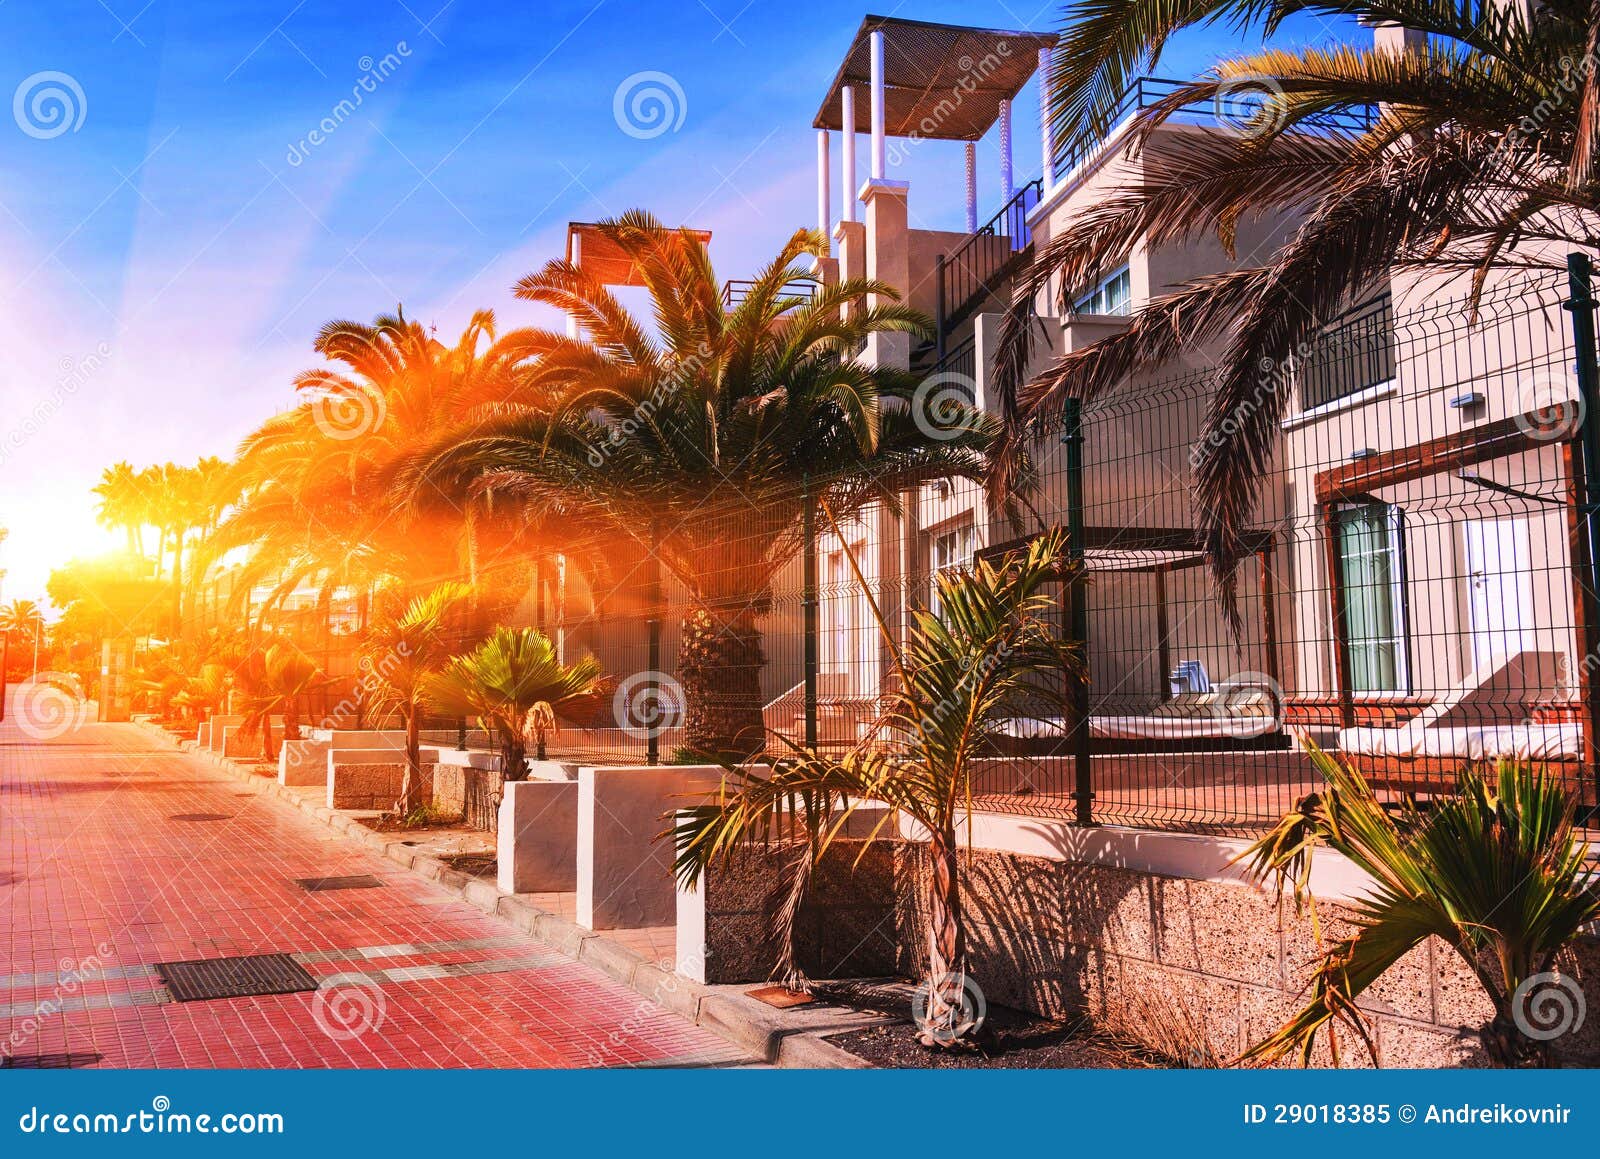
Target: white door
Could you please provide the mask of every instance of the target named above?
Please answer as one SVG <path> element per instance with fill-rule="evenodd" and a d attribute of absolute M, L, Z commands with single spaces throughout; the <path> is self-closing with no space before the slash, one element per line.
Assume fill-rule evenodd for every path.
<path fill-rule="evenodd" d="M 1468 521 L 1464 524 L 1467 569 L 1469 623 L 1472 636 L 1472 660 L 1474 669 L 1483 669 L 1496 657 L 1509 657 L 1533 647 L 1533 600 L 1528 523 L 1523 518 Z"/>

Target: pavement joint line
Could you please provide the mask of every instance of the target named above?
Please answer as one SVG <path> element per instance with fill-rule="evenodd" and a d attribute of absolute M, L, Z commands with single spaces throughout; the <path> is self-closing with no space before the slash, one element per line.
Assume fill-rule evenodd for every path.
<path fill-rule="evenodd" d="M 353 817 L 293 793 L 273 777 L 268 778 L 232 758 L 199 748 L 194 741 L 179 741 L 150 721 L 137 721 L 138 726 L 162 739 L 171 747 L 206 760 L 211 765 L 259 790 L 262 795 L 288 804 L 466 902 L 549 947 L 565 959 L 579 961 L 624 984 L 662 1010 L 671 1012 L 764 1061 L 781 1067 L 816 1069 L 856 1069 L 868 1066 L 861 1058 L 825 1041 L 825 1036 L 871 1023 L 859 1021 L 838 1027 L 801 1030 L 773 1023 L 776 1012 L 753 999 L 693 981 L 655 963 L 618 942 L 516 896 L 501 893 L 494 881 L 474 878 L 404 844 L 401 839 L 366 828 Z"/>

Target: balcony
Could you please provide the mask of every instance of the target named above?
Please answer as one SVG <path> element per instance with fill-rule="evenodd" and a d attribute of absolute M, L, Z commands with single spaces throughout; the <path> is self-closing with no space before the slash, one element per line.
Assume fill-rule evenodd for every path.
<path fill-rule="evenodd" d="M 1097 153 L 1125 122 L 1138 112 L 1155 106 L 1175 93 L 1185 82 L 1170 78 L 1143 76 L 1134 79 L 1115 108 L 1107 117 L 1105 131 L 1057 155 L 1054 165 L 1055 180 L 1059 181 Z M 1241 129 L 1261 109 L 1261 101 L 1246 91 L 1209 102 L 1199 102 L 1181 107 L 1166 120 L 1170 123 Z M 1357 133 L 1368 131 L 1376 121 L 1376 111 L 1371 108 L 1354 108 L 1297 122 L 1298 131 Z"/>
<path fill-rule="evenodd" d="M 733 311 L 746 300 L 756 283 L 754 279 L 731 279 L 724 284 L 722 299 L 724 310 Z M 819 291 L 819 284 L 813 280 L 803 279 L 786 284 L 783 288 L 783 297 L 809 302 Z M 792 308 L 802 303 L 797 301 Z"/>

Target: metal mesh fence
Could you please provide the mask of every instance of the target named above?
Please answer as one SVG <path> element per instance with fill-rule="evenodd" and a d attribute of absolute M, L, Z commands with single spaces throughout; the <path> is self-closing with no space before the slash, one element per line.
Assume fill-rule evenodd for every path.
<path fill-rule="evenodd" d="M 1081 471 L 1066 440 L 1040 440 L 1021 525 L 999 515 L 972 481 L 931 484 L 834 519 L 809 501 L 841 493 L 836 479 L 715 498 L 638 532 L 634 543 L 583 544 L 541 571 L 538 590 L 496 618 L 543 627 L 571 658 L 592 653 L 609 676 L 602 692 L 547 742 L 551 759 L 604 764 L 693 759 L 696 737 L 758 735 L 771 753 L 809 741 L 834 751 L 868 740 L 894 676 L 888 635 L 904 639 L 914 608 L 938 609 L 932 577 L 1055 528 L 1076 527 L 1087 580 L 1080 588 L 1089 679 L 1085 693 L 1019 716 L 974 771 L 975 805 L 987 810 L 1201 831 L 1258 830 L 1321 782 L 1307 749 L 1313 744 L 1357 765 L 1392 799 L 1448 792 L 1463 765 L 1509 757 L 1540 761 L 1567 782 L 1585 806 L 1597 803 L 1587 677 L 1595 651 L 1585 621 L 1586 561 L 1579 397 L 1565 287 L 1553 277 L 1519 275 L 1489 288 L 1478 303 L 1399 283 L 1328 325 L 1324 338 L 1287 366 L 1263 368 L 1260 400 L 1280 391 L 1284 401 L 1236 577 L 1239 632 L 1230 629 L 1196 528 L 1193 464 L 1213 404 L 1210 368 L 1201 357 L 1184 374 L 1135 378 L 1081 406 Z M 329 673 L 355 675 L 351 637 L 319 644 Z M 951 350 L 981 382 L 972 344 Z M 1063 631 L 1072 631 L 1068 592 L 1061 592 Z"/>

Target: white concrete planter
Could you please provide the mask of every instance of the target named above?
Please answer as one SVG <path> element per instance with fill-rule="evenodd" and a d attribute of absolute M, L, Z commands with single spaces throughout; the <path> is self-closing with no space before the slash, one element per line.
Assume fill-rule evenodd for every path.
<path fill-rule="evenodd" d="M 681 766 L 583 767 L 578 775 L 576 923 L 594 930 L 672 925 L 677 914 L 671 843 L 655 839 L 667 827 L 670 814 L 685 805 L 684 795 L 712 791 L 720 784 L 725 772 L 719 765 Z"/>
<path fill-rule="evenodd" d="M 576 781 L 529 780 L 505 783 L 499 809 L 497 840 L 499 890 L 510 893 L 570 892 L 576 888 L 577 874 L 578 785 Z"/>
<path fill-rule="evenodd" d="M 290 786 L 322 785 L 326 783 L 328 767 L 326 757 L 328 747 L 325 742 L 302 739 L 284 741 L 280 750 L 278 779 L 281 785 Z"/>

